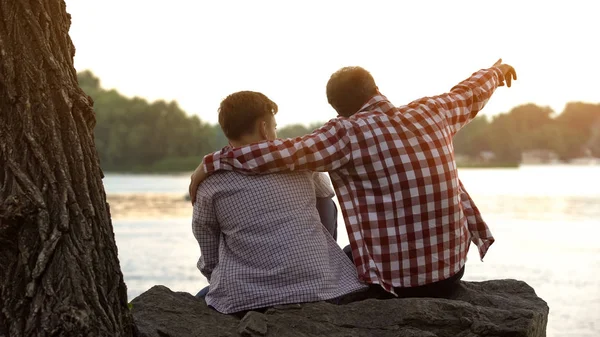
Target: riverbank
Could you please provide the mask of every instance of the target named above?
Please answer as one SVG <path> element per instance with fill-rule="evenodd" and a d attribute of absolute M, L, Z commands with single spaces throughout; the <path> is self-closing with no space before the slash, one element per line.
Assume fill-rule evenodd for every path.
<path fill-rule="evenodd" d="M 175 157 L 163 159 L 151 164 L 145 165 L 136 165 L 124 167 L 112 165 L 100 165 L 105 173 L 116 174 L 181 174 L 189 172 L 193 172 L 198 165 L 202 161 L 202 156 L 191 156 L 187 157 Z"/>
<path fill-rule="evenodd" d="M 103 168 L 104 173 L 109 174 L 138 174 L 161 175 L 167 174 L 176 175 L 191 174 L 199 164 L 202 158 L 194 156 L 195 157 L 169 159 L 163 160 L 152 165 L 126 168 L 111 167 Z M 490 163 L 468 162 L 464 162 L 456 164 L 458 168 L 517 168 L 521 165 L 518 163 Z"/>

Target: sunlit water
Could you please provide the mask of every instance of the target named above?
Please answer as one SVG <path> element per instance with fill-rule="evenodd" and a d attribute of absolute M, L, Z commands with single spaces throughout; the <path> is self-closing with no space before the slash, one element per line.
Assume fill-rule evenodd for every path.
<path fill-rule="evenodd" d="M 477 280 L 512 278 L 523 280 L 535 288 L 538 295 L 548 302 L 550 309 L 548 336 L 600 336 L 600 166 L 579 167 L 569 166 L 526 166 L 518 169 L 463 169 L 460 173 L 462 180 L 484 215 L 496 238 L 483 263 L 478 258 L 477 249 L 472 245 L 464 279 Z M 184 200 L 190 176 L 108 175 L 103 181 L 110 201 L 120 259 L 130 299 L 156 284 L 163 284 L 174 290 L 194 293 L 208 283 L 195 267 L 200 251 L 191 232 L 191 205 Z M 344 247 L 348 241 L 342 219 L 339 230 L 339 244 Z"/>

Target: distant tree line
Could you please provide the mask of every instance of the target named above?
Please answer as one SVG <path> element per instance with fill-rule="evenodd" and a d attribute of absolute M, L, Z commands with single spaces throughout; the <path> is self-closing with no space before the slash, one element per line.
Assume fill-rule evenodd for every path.
<path fill-rule="evenodd" d="M 86 93 L 93 98 L 97 124 L 94 131 L 96 147 L 99 154 L 101 166 L 105 171 L 136 172 L 154 172 L 175 171 L 192 169 L 198 164 L 200 155 L 213 151 L 226 142 L 215 126 L 201 121 L 197 116 L 189 116 L 174 102 L 166 102 L 161 100 L 151 103 L 144 99 L 136 97 L 128 98 L 116 91 L 103 89 L 98 78 L 88 71 L 78 73 L 79 84 Z"/>
<path fill-rule="evenodd" d="M 95 129 L 95 140 L 103 170 L 110 172 L 169 172 L 186 171 L 194 169 L 202 156 L 225 146 L 228 142 L 218 126 L 203 122 L 196 116 L 187 115 L 175 102 L 156 101 L 151 103 L 139 97 L 128 98 L 113 90 L 101 88 L 100 81 L 90 70 L 78 73 L 79 83 L 83 90 L 93 98 L 97 122 Z M 475 119 L 455 136 L 454 144 L 457 155 L 476 157 L 486 151 L 493 152 L 499 162 L 519 162 L 523 151 L 541 149 L 554 151 L 564 161 L 589 153 L 600 158 L 600 104 L 569 103 L 561 114 L 556 115 L 550 108 L 529 104 L 516 107 L 509 112 L 497 115 L 492 118 L 481 116 Z M 284 127 L 278 130 L 278 136 L 284 138 L 300 136 L 311 132 L 323 123 L 314 123 L 308 126 L 297 124 Z"/>
<path fill-rule="evenodd" d="M 568 161 L 578 157 L 589 156 L 600 157 L 600 104 L 573 102 L 567 104 L 561 114 L 556 114 L 551 108 L 529 104 L 517 106 L 507 113 L 499 114 L 491 118 L 482 115 L 477 117 L 457 134 L 454 139 L 455 152 L 460 155 L 475 157 L 485 151 L 491 151 L 499 162 L 519 162 L 521 158 L 521 153 L 534 150 L 546 150 L 554 152 L 561 161 Z"/>

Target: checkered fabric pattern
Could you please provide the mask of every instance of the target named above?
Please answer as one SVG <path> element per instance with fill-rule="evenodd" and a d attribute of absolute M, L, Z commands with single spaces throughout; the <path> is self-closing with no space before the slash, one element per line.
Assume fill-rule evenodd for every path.
<path fill-rule="evenodd" d="M 334 191 L 331 185 L 331 182 L 327 174 L 319 172 L 313 172 L 313 181 L 315 188 L 316 196 L 320 198 L 333 198 L 335 195 Z"/>
<path fill-rule="evenodd" d="M 248 176 L 234 172 L 219 172 L 209 177 L 197 192 L 197 200 L 194 205 L 193 231 L 202 252 L 197 266 L 211 283 L 205 302 L 225 314 L 282 304 L 308 302 L 332 299 L 366 288 L 359 280 L 355 267 L 321 223 L 316 208 L 316 197 L 333 197 L 333 189 L 325 184 L 329 179 L 321 173 L 313 176 L 312 172 L 307 171 L 256 176 Z"/>
<path fill-rule="evenodd" d="M 274 172 L 294 170 L 328 171 L 336 190 L 347 228 L 353 255 L 360 279 L 368 283 L 380 284 L 386 290 L 393 293 L 393 287 L 412 287 L 431 283 L 451 277 L 464 266 L 471 238 L 478 247 L 482 259 L 494 239 L 474 203 L 459 180 L 453 150 L 452 137 L 482 109 L 503 79 L 501 69 L 495 67 L 478 71 L 445 94 L 420 99 L 400 107 L 395 107 L 383 95 L 376 95 L 351 117 L 333 119 L 312 134 L 297 138 L 264 142 L 214 153 L 204 157 L 204 169 L 209 173 L 219 170 L 235 170 L 248 173 Z"/>

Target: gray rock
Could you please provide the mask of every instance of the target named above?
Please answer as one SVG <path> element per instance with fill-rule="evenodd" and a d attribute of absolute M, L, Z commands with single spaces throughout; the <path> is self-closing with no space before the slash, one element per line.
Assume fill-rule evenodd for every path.
<path fill-rule="evenodd" d="M 243 317 L 239 324 L 238 333 L 242 336 L 254 337 L 255 336 L 265 336 L 267 333 L 267 318 L 264 314 L 254 311 L 250 311 Z"/>
<path fill-rule="evenodd" d="M 283 337 L 322 336 L 348 337 L 352 336 L 411 337 L 480 337 L 484 336 L 537 337 L 545 336 L 549 309 L 545 301 L 538 297 L 533 289 L 524 282 L 513 280 L 495 280 L 482 282 L 461 282 L 451 299 L 415 298 L 380 300 L 373 299 L 342 305 L 337 305 L 321 302 L 298 305 L 278 306 L 263 313 L 249 312 L 241 321 L 235 317 L 221 314 L 207 307 L 204 302 L 187 293 L 176 293 L 163 286 L 155 286 L 132 301 L 132 311 L 139 337 L 241 336 L 279 336 Z"/>

